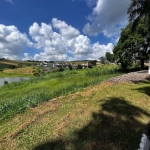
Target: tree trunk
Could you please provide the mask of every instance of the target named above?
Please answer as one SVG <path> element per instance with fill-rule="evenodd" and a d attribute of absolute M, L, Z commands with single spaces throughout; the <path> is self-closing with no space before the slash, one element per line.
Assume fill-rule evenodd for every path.
<path fill-rule="evenodd" d="M 142 59 L 141 62 L 141 70 L 144 70 L 144 59 Z"/>

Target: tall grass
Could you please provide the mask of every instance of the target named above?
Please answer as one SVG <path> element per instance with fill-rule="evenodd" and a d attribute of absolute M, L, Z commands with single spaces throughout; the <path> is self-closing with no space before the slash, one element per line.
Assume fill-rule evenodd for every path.
<path fill-rule="evenodd" d="M 107 67 L 100 68 L 96 67 L 97 68 L 87 70 L 83 70 L 77 71 L 77 70 L 52 73 L 43 77 L 37 78 L 33 78 L 33 79 L 20 82 L 18 82 L 6 85 L 0 88 L 0 121 L 4 120 L 18 113 L 20 113 L 30 107 L 34 107 L 41 103 L 49 100 L 53 98 L 71 93 L 78 91 L 85 87 L 96 84 L 109 78 L 114 76 L 119 75 L 117 68 Z M 95 76 L 94 78 L 92 77 Z"/>
<path fill-rule="evenodd" d="M 86 75 L 91 76 L 98 76 L 105 75 L 108 74 L 106 75 L 110 74 L 114 74 L 122 71 L 116 66 L 100 66 L 102 67 L 97 67 L 91 70 L 87 70 L 85 73 Z"/>

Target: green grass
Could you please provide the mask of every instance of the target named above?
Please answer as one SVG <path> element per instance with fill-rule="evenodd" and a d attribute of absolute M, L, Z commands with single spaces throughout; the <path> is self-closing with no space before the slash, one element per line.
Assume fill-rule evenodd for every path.
<path fill-rule="evenodd" d="M 146 123 L 148 122 L 150 115 L 150 82 L 142 82 L 137 84 L 127 83 L 120 84 L 108 83 L 102 83 L 95 86 L 91 86 L 73 94 L 53 99 L 34 108 L 26 110 L 21 114 L 14 116 L 6 122 L 2 122 L 0 127 L 1 141 L 1 145 L 0 149 L 19 150 L 21 149 L 26 150 L 32 149 L 33 150 L 89 150 L 119 150 L 123 149 L 128 150 L 137 150 L 139 147 L 140 140 L 144 131 Z M 55 79 L 53 79 L 53 85 L 57 84 L 58 74 L 57 74 Z M 83 71 L 75 73 L 77 75 L 83 75 Z M 65 77 L 62 73 L 62 78 L 66 78 Z"/>
<path fill-rule="evenodd" d="M 0 69 L 1 71 L 5 69 L 9 68 L 10 65 L 6 64 L 4 64 L 0 63 Z"/>
<path fill-rule="evenodd" d="M 17 73 L 12 73 L 0 72 L 0 76 L 1 78 L 4 77 L 29 77 L 33 78 L 33 75 L 31 74 Z"/>
<path fill-rule="evenodd" d="M 86 88 L 85 87 L 94 85 L 107 79 L 114 76 L 119 75 L 119 73 L 115 71 L 110 73 L 110 67 L 106 67 L 102 69 L 103 71 L 99 76 L 92 70 L 101 70 L 101 68 L 96 67 L 95 69 L 84 70 L 76 71 L 77 70 L 70 71 L 66 71 L 62 72 L 52 73 L 44 77 L 38 78 L 34 78 L 30 80 L 26 81 L 19 82 L 6 85 L 0 88 L 0 119 L 1 121 L 7 119 L 16 114 L 22 112 L 28 108 L 37 106 L 37 105 L 46 101 L 48 101 L 55 97 L 67 95 L 67 94 L 82 90 L 82 88 Z M 90 72 L 92 72 L 93 76 L 91 76 Z"/>

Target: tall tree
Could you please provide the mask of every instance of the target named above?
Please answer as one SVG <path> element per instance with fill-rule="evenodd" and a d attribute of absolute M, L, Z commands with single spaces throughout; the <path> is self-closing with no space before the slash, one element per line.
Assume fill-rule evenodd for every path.
<path fill-rule="evenodd" d="M 132 22 L 133 22 L 132 29 L 134 32 L 135 30 L 135 29 L 139 23 L 141 18 L 144 18 L 145 25 L 147 25 L 149 30 L 148 31 L 150 35 L 150 0 L 131 0 L 131 4 L 129 8 L 128 7 L 128 12 L 127 12 L 129 16 L 129 21 Z"/>
<path fill-rule="evenodd" d="M 102 64 L 106 64 L 107 60 L 106 57 L 103 56 L 99 58 L 99 59 Z"/>
<path fill-rule="evenodd" d="M 123 69 L 126 70 L 130 68 L 134 60 L 140 60 L 141 64 L 141 69 L 144 69 L 144 61 L 148 59 L 148 56 L 150 48 L 150 37 L 148 33 L 148 28 L 145 26 L 144 19 L 140 19 L 139 23 L 136 27 L 135 32 L 132 32 L 132 24 L 127 25 L 126 28 L 122 29 L 121 35 L 119 41 L 116 46 L 115 46 L 113 51 L 116 56 L 118 57 L 118 61 L 120 62 Z"/>
<path fill-rule="evenodd" d="M 114 62 L 115 60 L 115 59 L 114 55 L 109 52 L 106 52 L 105 56 L 108 61 L 110 62 Z"/>

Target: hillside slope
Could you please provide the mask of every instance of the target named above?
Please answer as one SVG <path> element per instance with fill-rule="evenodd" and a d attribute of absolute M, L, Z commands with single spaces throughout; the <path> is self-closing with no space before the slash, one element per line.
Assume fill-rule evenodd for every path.
<path fill-rule="evenodd" d="M 42 104 L 37 107 L 29 109 L 23 113 L 17 115 L 10 120 L 0 125 L 0 134 L 2 135 L 0 139 L 1 143 L 0 149 L 17 150 L 22 149 L 27 150 L 31 149 L 38 150 L 49 150 L 47 149 L 54 150 L 78 150 L 119 150 L 123 149 L 130 150 L 136 150 L 139 146 L 141 136 L 147 122 L 148 122 L 150 114 L 150 85 L 148 80 L 143 82 L 138 82 L 137 84 L 131 83 L 104 82 L 98 85 L 89 87 L 85 89 L 81 92 L 77 92 L 69 95 L 56 98 Z"/>

